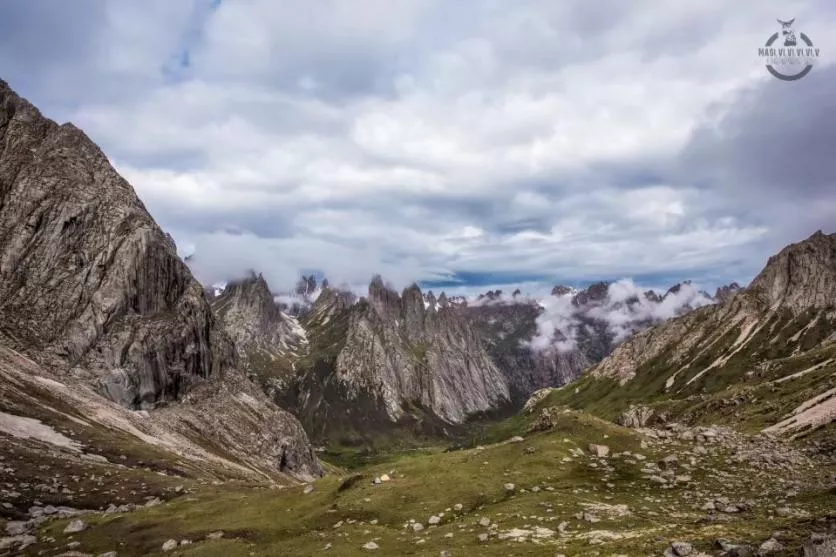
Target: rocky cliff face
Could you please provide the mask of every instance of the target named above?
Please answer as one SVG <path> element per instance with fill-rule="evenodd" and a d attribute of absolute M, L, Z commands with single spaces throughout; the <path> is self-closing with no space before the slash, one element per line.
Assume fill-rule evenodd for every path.
<path fill-rule="evenodd" d="M 758 296 L 771 307 L 785 307 L 795 311 L 802 311 L 809 308 L 824 308 L 833 307 L 836 301 L 836 234 L 825 235 L 822 231 L 818 231 L 805 241 L 788 246 L 776 255 L 770 258 L 765 268 L 751 283 L 749 290 L 756 291 Z"/>
<path fill-rule="evenodd" d="M 194 379 L 208 377 L 233 362 L 231 344 L 217 332 L 200 286 L 177 256 L 172 239 L 161 232 L 131 188 L 110 165 L 104 154 L 79 130 L 70 124 L 60 126 L 42 117 L 37 110 L 0 83 L 0 273 L 0 325 L 16 346 L 33 355 L 44 354 L 71 365 L 101 370 L 103 389 L 124 404 L 138 407 L 177 398 Z"/>
<path fill-rule="evenodd" d="M 211 305 L 228 335 L 233 339 L 235 346 L 245 365 L 252 362 L 254 352 L 260 352 L 266 357 L 285 354 L 289 351 L 297 351 L 307 342 L 304 333 L 296 320 L 282 312 L 263 277 L 253 274 L 248 278 L 228 284 L 222 293 L 211 301 Z"/>
<path fill-rule="evenodd" d="M 345 423 L 357 431 L 386 430 L 386 424 L 409 423 L 423 429 L 441 430 L 452 424 L 459 424 L 472 414 L 495 411 L 509 404 L 508 383 L 484 349 L 481 338 L 443 296 L 432 304 L 428 303 L 419 288 L 413 285 L 399 294 L 385 285 L 380 277 L 375 277 L 370 284 L 367 297 L 355 302 L 348 294 L 329 288 L 323 289 L 310 313 L 302 321 L 310 343 L 307 352 L 295 365 L 297 376 L 295 383 L 283 395 L 313 431 L 323 435 Z"/>
<path fill-rule="evenodd" d="M 126 407 L 150 409 L 191 396 L 191 403 L 223 407 L 211 397 L 235 396 L 227 387 L 240 382 L 234 345 L 218 326 L 200 285 L 178 257 L 173 240 L 157 226 L 129 184 L 117 174 L 99 148 L 83 132 L 70 124 L 59 125 L 44 117 L 30 104 L 16 95 L 4 82 L 0 82 L 0 343 L 35 360 L 46 369 L 84 379 L 105 396 Z M 252 422 L 229 423 L 206 434 L 224 437 L 232 452 L 249 444 L 252 424 L 272 428 L 273 448 L 265 447 L 265 455 L 282 453 L 283 470 L 308 475 L 321 471 L 296 420 L 253 394 L 245 380 L 238 390 L 271 415 Z M 176 410 L 167 410 L 168 419 L 176 423 Z M 230 400 L 229 409 L 241 406 Z"/>

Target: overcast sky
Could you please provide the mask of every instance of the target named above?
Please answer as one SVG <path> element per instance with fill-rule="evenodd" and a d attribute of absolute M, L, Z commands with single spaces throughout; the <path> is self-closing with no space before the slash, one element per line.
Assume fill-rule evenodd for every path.
<path fill-rule="evenodd" d="M 733 280 L 748 282 L 777 249 L 817 231 L 836 232 L 836 10 L 830 1 L 670 1 L 436 0 L 6 0 L 0 3 L 0 77 L 57 121 L 73 121 L 96 141 L 135 188 L 157 221 L 174 236 L 183 255 L 194 251 L 199 278 L 208 283 L 238 275 L 249 267 L 262 271 L 275 290 L 292 284 L 300 272 L 321 271 L 335 282 L 364 283 L 376 272 L 401 287 L 414 280 L 437 288 L 480 290 L 497 284 L 534 290 L 558 282 L 576 285 L 628 276 L 643 284 L 663 286 L 687 278 L 710 287 Z M 756 51 L 779 26 L 775 19 L 790 19 L 822 50 L 817 66 L 800 81 L 784 82 L 769 75 Z"/>

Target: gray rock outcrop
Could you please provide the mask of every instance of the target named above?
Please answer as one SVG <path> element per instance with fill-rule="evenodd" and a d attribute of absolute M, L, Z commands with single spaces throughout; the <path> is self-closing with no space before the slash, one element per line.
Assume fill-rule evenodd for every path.
<path fill-rule="evenodd" d="M 111 166 L 105 155 L 83 132 L 71 124 L 59 125 L 43 117 L 31 104 L 17 96 L 5 83 L 0 82 L 0 307 L 0 326 L 15 348 L 39 358 L 97 370 L 103 390 L 113 399 L 137 408 L 178 398 L 195 380 L 206 378 L 232 363 L 232 344 L 217 331 L 201 287 L 177 255 L 173 240 L 159 229 L 129 184 Z"/>
<path fill-rule="evenodd" d="M 131 187 L 112 167 L 103 152 L 80 130 L 71 124 L 57 125 L 0 81 L 0 345 L 15 351 L 6 359 L 17 367 L 23 353 L 39 365 L 29 366 L 67 379 L 68 388 L 75 388 L 76 380 L 87 382 L 101 395 L 128 408 L 154 410 L 150 422 L 165 422 L 170 430 L 199 439 L 245 459 L 269 462 L 270 468 L 305 477 L 322 474 L 303 429 L 292 416 L 276 407 L 239 370 L 233 343 L 216 322 L 202 288 L 178 256 L 173 239 L 159 228 Z M 261 447 L 258 455 L 247 454 L 255 442 Z"/>

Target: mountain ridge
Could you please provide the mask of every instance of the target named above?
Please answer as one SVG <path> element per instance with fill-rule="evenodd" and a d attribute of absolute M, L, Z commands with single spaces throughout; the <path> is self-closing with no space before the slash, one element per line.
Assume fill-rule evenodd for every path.
<path fill-rule="evenodd" d="M 805 240 L 788 246 L 769 259 L 766 265 L 747 288 L 739 290 L 717 304 L 707 306 L 634 335 L 593 368 L 576 387 L 576 392 L 563 391 L 556 398 L 575 407 L 593 410 L 612 419 L 631 405 L 648 405 L 659 414 L 683 417 L 692 421 L 722 417 L 748 427 L 795 436 L 811 435 L 830 428 L 836 415 L 836 405 L 832 396 L 836 387 L 836 298 L 833 287 L 836 276 L 836 234 L 826 235 L 819 231 Z"/>
<path fill-rule="evenodd" d="M 2 82 L 0 89 L 0 344 L 6 377 L 0 409 L 19 421 L 28 415 L 57 424 L 67 423 L 67 412 L 53 411 L 55 393 L 90 412 L 81 417 L 97 435 L 91 442 L 91 449 L 123 443 L 126 434 L 141 452 L 155 452 L 160 447 L 191 462 L 202 475 L 233 468 L 250 475 L 272 477 L 288 474 L 307 479 L 323 472 L 297 419 L 273 405 L 265 395 L 239 372 L 233 341 L 221 330 L 199 284 L 177 254 L 173 239 L 158 227 L 130 185 L 113 168 L 102 151 L 83 132 L 71 124 L 57 125 Z M 26 445 L 26 454 L 36 455 L 43 449 Z M 39 393 L 47 399 L 41 402 L 30 393 Z"/>

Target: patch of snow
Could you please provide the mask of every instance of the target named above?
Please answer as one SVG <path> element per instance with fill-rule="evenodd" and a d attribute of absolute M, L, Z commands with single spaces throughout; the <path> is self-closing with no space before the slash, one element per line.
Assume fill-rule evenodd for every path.
<path fill-rule="evenodd" d="M 764 324 L 759 327 L 755 328 L 759 321 L 753 321 L 745 326 L 741 331 L 738 337 L 731 347 L 732 351 L 720 356 L 708 366 L 686 382 L 686 387 L 701 377 L 707 372 L 712 369 L 720 367 L 724 365 L 737 353 L 745 346 L 746 342 L 754 336 L 765 325 L 766 321 L 764 319 Z M 718 335 L 717 339 L 704 349 L 703 352 L 719 340 L 722 336 Z M 695 358 L 700 356 L 698 354 Z"/>
<path fill-rule="evenodd" d="M 808 400 L 799 406 L 792 412 L 790 416 L 778 423 L 768 427 L 763 430 L 765 432 L 774 432 L 781 433 L 795 430 L 799 430 L 808 427 L 814 427 L 818 425 L 828 423 L 836 419 L 836 388 L 833 388 Z"/>
<path fill-rule="evenodd" d="M 81 445 L 77 442 L 59 433 L 49 426 L 44 424 L 38 420 L 6 413 L 0 411 L 0 431 L 17 438 L 28 439 L 34 439 L 57 446 L 67 448 L 76 451 L 81 451 Z"/>
<path fill-rule="evenodd" d="M 790 375 L 773 381 L 773 384 L 778 384 L 794 379 L 801 377 L 811 372 L 815 371 L 824 367 L 835 361 L 832 358 L 825 361 Z"/>
<path fill-rule="evenodd" d="M 224 283 L 216 283 L 211 286 L 215 297 L 220 296 L 225 290 L 227 286 L 227 283 L 223 282 Z"/>
<path fill-rule="evenodd" d="M 291 333 L 298 337 L 301 343 L 307 344 L 308 340 L 306 331 L 296 318 L 282 314 L 285 315 L 289 324 L 291 328 Z"/>

